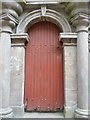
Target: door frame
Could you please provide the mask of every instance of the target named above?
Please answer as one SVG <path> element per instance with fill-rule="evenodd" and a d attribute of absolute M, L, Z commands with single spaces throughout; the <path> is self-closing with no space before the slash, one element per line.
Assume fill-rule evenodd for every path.
<path fill-rule="evenodd" d="M 66 20 L 66 16 L 63 16 L 63 14 L 56 11 L 55 10 L 47 9 L 45 16 L 45 18 L 49 21 L 54 23 L 60 27 L 61 31 L 62 34 L 63 32 L 63 36 L 61 38 L 62 41 L 62 38 L 67 39 L 72 39 L 71 47 L 73 42 L 74 44 L 72 45 L 76 47 L 76 45 L 74 41 L 72 40 L 76 40 L 75 36 L 72 35 L 75 34 L 71 32 L 71 28 L 67 19 Z M 20 20 L 16 30 L 16 33 L 20 35 L 20 37 L 22 41 L 23 39 L 23 34 L 26 34 L 28 29 L 29 27 L 30 29 L 30 26 L 39 21 L 40 21 L 40 17 L 42 17 L 41 12 L 41 10 L 39 9 L 37 10 L 32 11 L 34 12 L 27 13 L 27 15 L 23 15 L 21 20 Z M 22 82 L 23 80 L 22 85 L 22 94 L 21 92 L 22 96 L 22 101 L 23 103 L 24 93 L 24 68 L 25 68 L 23 65 L 23 77 Z M 65 110 L 67 109 L 64 107 L 65 115 L 69 112 L 68 111 L 72 111 L 73 114 L 74 116 L 74 109 L 73 112 L 72 109 L 69 105 L 69 110 Z M 64 106 L 68 106 L 68 103 L 66 103 L 67 99 L 68 98 L 64 97 L 65 99 L 65 101 Z M 64 84 L 64 96 L 66 96 L 67 95 L 65 91 L 66 87 Z M 64 69 L 63 71 L 65 72 L 65 64 L 64 62 L 65 56 L 62 58 L 64 58 L 63 61 L 64 65 Z M 18 43 L 20 48 L 21 43 L 20 45 L 21 42 L 22 43 L 19 38 L 19 42 Z M 23 59 L 25 59 L 25 52 L 23 55 Z M 30 40 L 28 36 L 29 35 L 27 35 L 28 39 L 27 41 L 29 41 Z M 65 74 L 64 75 L 64 83 L 65 81 Z M 23 42 L 23 43 L 27 44 L 25 42 L 25 40 Z M 63 56 L 64 54 L 64 49 L 63 51 Z M 27 39 L 25 36 L 24 40 L 25 39 Z M 22 45 L 24 48 L 24 44 Z M 71 100 L 72 102 L 72 98 L 70 98 Z M 70 40 L 69 43 L 70 45 Z M 68 41 L 67 42 L 68 44 Z M 66 42 L 65 43 L 66 45 Z M 23 108 L 24 110 L 24 107 Z"/>
<path fill-rule="evenodd" d="M 11 74 L 12 78 L 11 85 L 12 85 L 11 87 L 15 86 L 16 91 L 17 89 L 16 93 L 14 89 L 12 89 L 10 99 L 11 100 L 13 101 L 12 107 L 14 115 L 18 117 L 19 116 L 23 116 L 24 112 L 24 80 L 25 66 L 25 44 L 28 43 L 29 39 L 28 34 L 26 33 L 22 34 L 11 34 L 11 39 L 12 45 L 11 50 L 12 52 L 11 57 L 12 61 L 11 62 L 13 66 L 12 67 L 11 72 L 15 74 Z M 75 96 L 77 96 L 77 76 L 75 79 L 76 73 L 76 69 L 75 67 L 72 69 L 74 70 L 69 73 L 69 76 L 66 75 L 66 73 L 68 73 L 67 65 L 71 65 L 71 63 L 75 66 L 76 66 L 76 59 L 74 59 L 78 57 L 76 55 L 77 39 L 77 33 L 60 33 L 60 39 L 63 43 L 63 54 L 64 72 L 64 83 L 69 81 L 71 75 L 73 74 L 74 76 L 72 80 L 71 79 L 71 84 L 75 85 L 71 89 L 70 87 L 68 92 L 67 86 L 69 85 L 65 84 L 64 85 L 64 99 L 65 97 L 64 103 L 64 111 L 63 113 L 66 118 L 74 118 L 74 112 L 77 106 L 77 98 L 76 100 Z M 69 61 L 68 61 L 67 56 L 68 53 L 69 55 L 71 50 L 72 52 L 71 57 L 69 59 Z M 73 96 L 74 94 L 74 97 L 71 97 L 69 95 L 71 92 Z M 19 100 L 18 101 L 14 103 L 15 100 Z M 67 60 L 69 63 L 67 64 L 66 65 Z M 70 104 L 70 102 L 73 103 L 75 104 Z M 17 72 L 17 67 L 19 68 Z M 18 73 L 19 71 L 20 75 Z M 17 98 L 19 97 L 20 99 Z M 12 99 L 15 98 L 17 99 Z M 19 107 L 18 105 L 19 103 Z"/>
<path fill-rule="evenodd" d="M 62 41 L 59 41 L 59 39 L 57 41 L 60 42 L 61 45 L 61 50 L 62 52 L 61 52 L 61 56 L 62 56 L 62 65 L 61 65 L 61 69 L 62 69 L 61 71 L 62 71 L 62 75 L 61 76 L 62 76 L 62 80 L 61 81 L 62 81 L 62 92 L 61 95 L 63 95 L 63 97 L 60 98 L 63 98 L 63 103 L 64 103 L 64 68 L 63 68 L 63 44 L 62 44 Z M 28 85 L 26 85 L 28 83 L 26 82 L 26 64 L 28 64 L 26 63 L 27 61 L 25 56 L 25 81 L 24 81 L 24 104 L 25 104 L 25 111 L 28 111 L 26 109 L 28 105 L 28 100 L 25 100 L 26 97 L 25 97 L 26 96 L 28 97 L 27 95 L 28 93 L 26 93 L 27 92 L 28 92 L 27 89 L 26 89 Z M 60 29 L 58 28 L 58 26 L 53 23 L 53 25 L 57 26 L 58 29 L 59 29 L 60 32 Z M 61 112 L 63 109 L 64 108 L 64 104 L 63 104 L 63 108 L 61 109 Z M 42 21 L 40 21 L 39 23 L 42 23 Z M 49 22 L 49 23 L 52 23 L 52 22 Z M 26 51 L 25 51 L 25 54 L 26 54 Z M 25 93 L 27 94 L 25 95 Z M 29 29 L 30 30 L 30 28 Z M 58 37 L 59 38 L 59 36 Z M 48 22 L 48 21 L 47 21 Z M 30 41 L 29 41 L 30 42 Z M 27 44 L 28 44 L 28 43 Z M 30 43 L 29 43 L 30 44 Z M 27 46 L 26 47 L 27 47 Z M 61 83 L 61 82 L 60 82 Z M 25 92 L 26 91 L 26 92 Z"/>

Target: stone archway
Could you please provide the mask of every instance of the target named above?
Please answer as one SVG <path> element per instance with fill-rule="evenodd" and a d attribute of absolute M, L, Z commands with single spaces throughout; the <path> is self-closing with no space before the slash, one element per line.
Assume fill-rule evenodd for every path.
<path fill-rule="evenodd" d="M 28 13 L 28 14 L 23 16 L 23 17 L 19 23 L 17 27 L 16 33 L 26 33 L 29 27 L 35 23 L 40 21 L 40 17 L 42 17 L 41 12 L 41 11 L 39 8 L 38 10 L 34 10 L 33 12 Z M 64 14 L 61 14 L 58 12 L 54 10 L 48 9 L 47 8 L 45 16 L 46 20 L 54 23 L 59 26 L 63 33 L 64 32 L 71 32 L 71 28 L 66 18 L 64 18 L 66 17 L 62 15 Z"/>
<path fill-rule="evenodd" d="M 25 35 L 30 27 L 31 26 L 36 23 L 39 22 L 41 17 L 42 17 L 40 8 L 39 10 L 36 10 L 27 14 L 28 15 L 24 15 L 18 25 L 16 31 L 17 35 L 18 34 L 24 35 L 22 34 L 25 33 Z M 56 10 L 47 9 L 45 16 L 46 20 L 47 21 L 51 22 L 55 24 L 60 28 L 61 32 L 66 33 L 71 33 L 71 28 L 67 20 L 64 15 L 59 13 L 60 12 L 54 11 Z M 24 81 L 23 79 L 23 83 L 22 86 L 23 84 L 22 89 L 23 87 L 22 95 L 22 99 L 24 96 L 23 97 L 24 93 Z M 65 89 L 64 87 L 64 91 L 65 93 Z M 23 57 L 25 57 L 24 54 Z M 23 72 L 25 71 L 24 69 Z M 65 103 L 64 104 L 65 106 Z"/>
<path fill-rule="evenodd" d="M 21 89 L 20 93 L 21 97 L 22 101 L 19 107 L 17 107 L 15 105 L 15 112 L 17 108 L 19 109 L 17 111 L 21 110 L 21 114 L 24 110 L 24 102 L 23 104 L 24 98 L 24 83 L 25 73 L 24 75 L 25 69 L 24 65 L 25 61 L 25 51 L 24 46 L 22 46 L 22 41 L 23 39 L 27 39 L 26 35 L 28 30 L 29 27 L 30 29 L 30 25 L 31 26 L 35 23 L 40 21 L 40 19 L 38 18 L 42 17 L 41 12 L 41 10 L 37 10 L 32 12 L 26 15 L 22 16 L 22 18 L 17 27 L 16 33 L 20 36 L 20 40 L 16 45 L 17 49 L 16 47 L 17 54 L 18 53 L 18 56 L 22 54 L 22 57 L 22 58 L 19 58 L 20 60 L 18 61 L 22 61 L 22 59 L 23 57 L 23 64 L 22 77 L 24 79 L 19 78 L 19 75 L 17 78 L 18 79 L 23 83 L 21 84 L 19 84 L 18 87 L 19 89 L 21 85 Z M 71 33 L 71 29 L 69 24 L 67 20 L 63 15 L 64 14 L 61 14 L 53 10 L 49 10 L 51 9 L 47 10 L 46 15 L 46 20 L 55 24 L 58 25 L 58 26 L 61 30 L 61 32 L 64 32 L 60 34 L 61 37 L 59 38 L 65 38 L 66 42 L 68 42 L 68 40 L 71 44 L 69 45 L 72 46 L 72 43 L 69 39 L 72 38 L 77 38 L 73 36 L 73 33 Z M 70 97 L 70 101 L 68 100 L 69 94 L 67 93 L 71 93 L 73 92 L 69 92 L 67 89 L 67 84 L 65 83 L 66 85 L 64 85 L 64 94 L 65 98 L 64 107 L 65 115 L 69 113 L 67 112 L 70 112 L 73 106 L 72 102 L 75 101 L 71 98 L 73 97 Z M 67 59 L 65 54 L 69 54 L 70 48 L 73 54 L 71 55 L 70 60 L 73 56 L 72 55 L 75 54 L 75 49 L 71 49 L 71 47 L 68 47 L 69 50 L 67 50 L 66 49 L 63 51 L 63 55 L 65 55 L 64 60 L 65 61 L 66 61 L 65 59 Z M 64 82 L 68 81 L 69 78 L 67 75 L 68 78 L 65 77 L 66 75 L 66 73 L 64 74 Z M 74 116 L 74 108 L 73 109 L 72 113 L 73 115 L 69 115 L 71 116 L 69 117 Z M 66 67 L 64 67 L 64 72 L 69 72 L 69 71 L 66 70 Z M 75 60 L 74 62 L 72 58 L 72 64 L 75 64 Z M 13 48 L 13 55 L 15 51 L 14 48 L 13 46 Z M 66 66 L 66 62 L 64 62 L 63 61 L 64 65 L 65 66 Z M 20 50 L 19 53 L 18 52 L 18 46 Z M 68 64 L 71 64 L 71 61 L 67 61 L 70 63 Z M 75 71 L 73 71 L 73 74 L 75 74 Z M 19 94 L 19 93 L 17 93 L 17 97 Z M 76 93 L 75 91 L 75 95 L 76 97 Z M 21 65 L 19 64 L 18 64 L 19 66 Z M 17 57 L 16 54 L 15 56 Z M 72 83 L 73 85 L 73 80 Z M 75 90 L 76 92 L 76 87 Z M 23 42 L 25 42 L 24 40 Z M 21 45 L 22 47 L 20 47 Z M 66 53 L 64 52 L 66 51 Z M 16 78 L 16 76 L 14 77 Z M 71 103 L 68 103 L 69 102 Z"/>

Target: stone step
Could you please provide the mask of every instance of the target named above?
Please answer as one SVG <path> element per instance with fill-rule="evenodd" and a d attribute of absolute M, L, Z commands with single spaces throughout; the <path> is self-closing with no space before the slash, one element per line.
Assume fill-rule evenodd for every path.
<path fill-rule="evenodd" d="M 24 113 L 23 119 L 24 118 L 64 118 L 64 117 L 63 113 L 58 113 L 60 112 L 54 113 L 43 113 L 35 112 L 33 113 Z"/>

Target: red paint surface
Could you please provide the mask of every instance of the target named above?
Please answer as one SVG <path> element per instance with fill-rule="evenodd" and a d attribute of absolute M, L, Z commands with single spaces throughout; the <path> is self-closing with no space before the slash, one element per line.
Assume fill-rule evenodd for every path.
<path fill-rule="evenodd" d="M 52 111 L 63 108 L 64 101 L 63 90 L 63 78 L 62 53 L 62 48 L 60 43 L 59 42 L 59 34 L 60 32 L 56 25 L 52 23 L 48 22 L 40 22 L 35 24 L 29 29 L 28 33 L 30 37 L 30 40 L 26 48 L 26 63 L 25 68 L 26 66 L 25 75 L 25 105 L 27 105 L 27 110 L 30 111 L 36 110 L 39 111 Z M 27 101 L 28 99 L 28 103 Z"/>

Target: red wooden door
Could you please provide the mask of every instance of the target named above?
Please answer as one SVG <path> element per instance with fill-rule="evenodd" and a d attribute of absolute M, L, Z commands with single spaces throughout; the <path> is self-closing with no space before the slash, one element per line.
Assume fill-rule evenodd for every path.
<path fill-rule="evenodd" d="M 59 42 L 59 34 L 60 32 L 58 28 L 55 24 L 48 22 L 39 22 L 35 24 L 29 29 L 28 33 L 30 37 L 30 40 L 26 48 L 26 59 L 25 82 L 25 106 L 28 112 L 29 111 L 34 111 L 32 110 L 41 111 L 55 111 L 58 109 L 59 109 L 63 108 L 63 104 L 64 100 L 63 95 L 63 79 L 62 60 L 62 48 L 60 43 Z"/>

